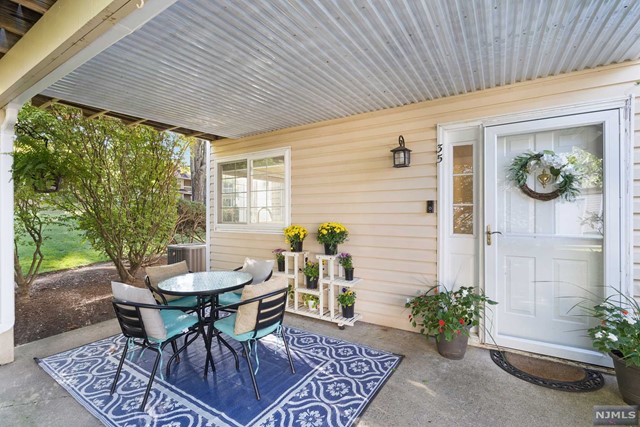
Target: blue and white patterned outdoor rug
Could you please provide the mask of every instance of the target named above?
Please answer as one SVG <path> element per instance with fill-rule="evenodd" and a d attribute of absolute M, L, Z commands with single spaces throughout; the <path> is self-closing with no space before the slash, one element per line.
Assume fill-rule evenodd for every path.
<path fill-rule="evenodd" d="M 155 354 L 148 350 L 141 353 L 138 346 L 132 358 L 128 356 L 113 397 L 109 393 L 125 340 L 121 334 L 35 361 L 88 410 L 107 426 L 266 426 L 292 426 L 315 427 L 353 425 L 399 364 L 402 357 L 394 354 L 292 328 L 285 328 L 296 370 L 292 375 L 281 340 L 272 335 L 261 340 L 258 346 L 259 368 L 256 376 L 261 395 L 261 401 L 256 400 L 245 358 L 240 357 L 240 370 L 236 371 L 230 351 L 214 342 L 213 355 L 216 371 L 205 379 L 203 375 L 205 348 L 200 338 L 190 346 L 180 362 L 172 364 L 170 377 L 156 376 L 145 411 L 140 413 L 139 408 Z M 164 356 L 165 362 L 172 352 L 168 346 Z M 241 346 L 234 342 L 234 346 L 241 355 Z"/>

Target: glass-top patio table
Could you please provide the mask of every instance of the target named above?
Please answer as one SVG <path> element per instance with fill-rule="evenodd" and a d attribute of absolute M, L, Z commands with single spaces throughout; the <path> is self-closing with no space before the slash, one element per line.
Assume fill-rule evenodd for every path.
<path fill-rule="evenodd" d="M 160 291 L 169 295 L 180 296 L 194 296 L 198 297 L 199 317 L 201 322 L 207 324 L 208 328 L 205 337 L 205 343 L 208 355 L 206 360 L 204 374 L 206 378 L 209 362 L 215 370 L 211 353 L 211 346 L 213 331 L 213 323 L 218 317 L 218 312 L 214 310 L 218 305 L 218 294 L 240 289 L 252 282 L 253 276 L 249 273 L 238 271 L 212 271 L 208 272 L 202 272 L 190 273 L 169 278 L 157 283 Z M 217 339 L 225 345 L 233 354 L 238 367 L 238 359 L 236 351 L 216 332 Z M 206 316 L 206 306 L 210 300 L 212 304 L 212 315 Z"/>
<path fill-rule="evenodd" d="M 218 294 L 239 289 L 252 282 L 253 278 L 251 274 L 239 271 L 211 271 L 209 272 L 202 272 L 190 273 L 169 278 L 162 281 L 158 284 L 158 288 L 164 293 L 171 295 L 182 296 L 217 296 Z"/>

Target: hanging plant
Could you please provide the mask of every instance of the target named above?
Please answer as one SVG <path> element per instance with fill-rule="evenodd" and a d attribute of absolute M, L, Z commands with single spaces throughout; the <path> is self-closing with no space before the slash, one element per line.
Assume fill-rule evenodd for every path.
<path fill-rule="evenodd" d="M 67 169 L 62 155 L 56 143 L 56 138 L 52 129 L 56 129 L 54 124 L 49 121 L 54 120 L 46 113 L 30 106 L 25 106 L 19 115 L 16 125 L 16 137 L 15 150 L 13 154 L 13 162 L 12 175 L 14 181 L 32 187 L 36 193 L 50 193 L 59 191 Z"/>
<path fill-rule="evenodd" d="M 577 157 L 571 154 L 557 154 L 551 150 L 546 150 L 539 152 L 528 152 L 514 158 L 509 168 L 509 177 L 526 195 L 537 200 L 548 201 L 559 197 L 567 201 L 574 201 L 580 193 L 581 176 L 577 171 Z M 545 188 L 549 185 L 556 188 L 550 192 L 536 192 L 527 185 L 528 175 L 537 171 L 541 171 L 535 179 Z"/>
<path fill-rule="evenodd" d="M 46 146 L 42 149 L 37 151 L 33 150 L 27 150 L 25 151 L 17 150 L 14 154 L 13 176 L 14 180 L 23 182 L 31 186 L 36 193 L 52 193 L 59 190 L 62 182 L 62 170 L 55 155 L 49 152 Z"/>

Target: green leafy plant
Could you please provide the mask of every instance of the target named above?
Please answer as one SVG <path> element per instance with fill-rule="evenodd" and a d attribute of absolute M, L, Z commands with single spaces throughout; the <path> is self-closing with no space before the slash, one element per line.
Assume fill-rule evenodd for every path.
<path fill-rule="evenodd" d="M 173 236 L 178 216 L 178 196 L 176 174 L 180 168 L 186 143 L 183 137 L 167 132 L 159 132 L 147 126 L 128 126 L 119 120 L 105 117 L 89 119 L 77 108 L 55 105 L 45 111 L 26 106 L 20 117 L 17 132 L 20 142 L 16 144 L 14 179 L 20 180 L 38 192 L 51 192 L 54 186 L 57 190 L 51 202 L 54 208 L 67 212 L 77 224 L 93 247 L 102 252 L 114 263 L 121 281 L 133 282 L 139 268 L 164 251 Z"/>
<path fill-rule="evenodd" d="M 180 198 L 178 199 L 177 208 L 178 215 L 173 234 L 173 243 L 182 243 L 205 242 L 206 238 L 206 207 L 203 203 L 191 201 Z"/>
<path fill-rule="evenodd" d="M 328 222 L 320 225 L 317 231 L 317 241 L 322 244 L 326 244 L 335 245 L 340 244 L 346 241 L 349 233 L 347 228 L 341 224 L 333 222 Z"/>
<path fill-rule="evenodd" d="M 588 310 L 592 316 L 600 321 L 598 325 L 588 329 L 588 333 L 591 338 L 595 348 L 605 353 L 613 353 L 625 360 L 627 366 L 640 367 L 640 307 L 636 299 L 620 294 L 616 294 L 607 298 L 601 303 Z"/>
<path fill-rule="evenodd" d="M 314 279 L 319 277 L 319 264 L 317 263 L 312 262 L 308 261 L 305 265 L 305 266 L 302 270 L 303 274 L 309 278 Z"/>
<path fill-rule="evenodd" d="M 443 337 L 446 341 L 450 341 L 457 335 L 464 334 L 469 336 L 469 326 L 478 326 L 481 314 L 485 309 L 485 304 L 493 305 L 498 304 L 482 294 L 477 293 L 473 287 L 461 287 L 455 291 L 451 291 L 443 287 L 437 285 L 432 287 L 425 292 L 409 300 L 404 306 L 411 309 L 409 320 L 414 327 L 420 327 L 420 333 L 426 336 L 435 336 L 439 342 Z"/>
<path fill-rule="evenodd" d="M 26 296 L 38 275 L 44 258 L 43 245 L 48 237 L 45 232 L 46 226 L 56 223 L 55 217 L 45 213 L 46 200 L 49 195 L 35 192 L 30 185 L 23 185 L 20 181 L 14 180 L 14 257 L 14 279 L 20 293 Z M 33 248 L 30 252 L 28 267 L 24 271 L 20 257 L 20 247 L 24 248 L 29 245 Z"/>
<path fill-rule="evenodd" d="M 351 306 L 355 304 L 356 297 L 356 293 L 352 290 L 348 288 L 343 287 L 340 294 L 338 295 L 337 299 L 339 303 L 343 306 Z"/>
<path fill-rule="evenodd" d="M 341 266 L 345 269 L 349 269 L 353 268 L 352 256 L 348 253 L 343 252 L 338 255 L 338 261 Z"/>
<path fill-rule="evenodd" d="M 309 301 L 310 302 L 314 303 L 312 305 L 314 309 L 318 304 L 319 302 L 319 297 L 315 295 L 307 294 L 303 294 L 302 298 L 303 302 L 305 305 L 309 305 Z"/>
<path fill-rule="evenodd" d="M 69 175 L 68 163 L 65 157 L 65 148 L 57 143 L 59 122 L 57 117 L 49 112 L 35 107 L 28 103 L 20 110 L 16 127 L 16 139 L 12 170 L 13 180 L 20 185 L 30 186 L 37 193 L 51 193 L 59 190 L 64 178 Z"/>
<path fill-rule="evenodd" d="M 285 256 L 284 258 L 283 252 L 285 252 L 285 249 L 277 248 L 272 251 L 273 254 L 275 254 L 277 262 L 278 261 L 284 261 Z"/>

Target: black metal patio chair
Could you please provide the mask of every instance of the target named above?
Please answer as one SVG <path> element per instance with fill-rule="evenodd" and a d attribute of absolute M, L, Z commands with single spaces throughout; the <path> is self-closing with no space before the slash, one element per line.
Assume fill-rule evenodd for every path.
<path fill-rule="evenodd" d="M 286 306 L 287 293 L 286 278 L 282 277 L 260 286 L 245 287 L 242 296 L 242 301 L 236 305 L 237 312 L 215 322 L 214 326 L 217 337 L 222 332 L 242 344 L 249 369 L 257 401 L 261 399 L 251 359 L 250 341 L 256 343 L 261 339 L 271 334 L 277 334 L 282 338 L 291 370 L 295 375 L 295 369 L 282 325 Z M 238 361 L 236 357 L 236 369 L 239 369 Z M 221 311 L 226 307 L 219 307 Z M 257 346 L 253 350 L 257 352 Z"/>
<path fill-rule="evenodd" d="M 197 339 L 198 335 L 206 336 L 198 313 L 186 313 L 191 307 L 160 305 L 155 302 L 151 292 L 147 289 L 138 288 L 117 282 L 112 282 L 114 297 L 112 303 L 123 334 L 127 338 L 112 385 L 110 393 L 114 393 L 126 357 L 131 345 L 137 345 L 155 352 L 156 356 L 140 409 L 144 410 L 157 370 L 162 358 L 164 347 L 172 343 L 174 350 L 166 366 L 166 375 L 170 376 L 170 368 L 173 361 L 179 361 L 178 355 Z M 184 335 L 185 343 L 176 351 L 176 341 Z M 210 354 L 206 354 L 209 361 L 213 364 Z"/>

